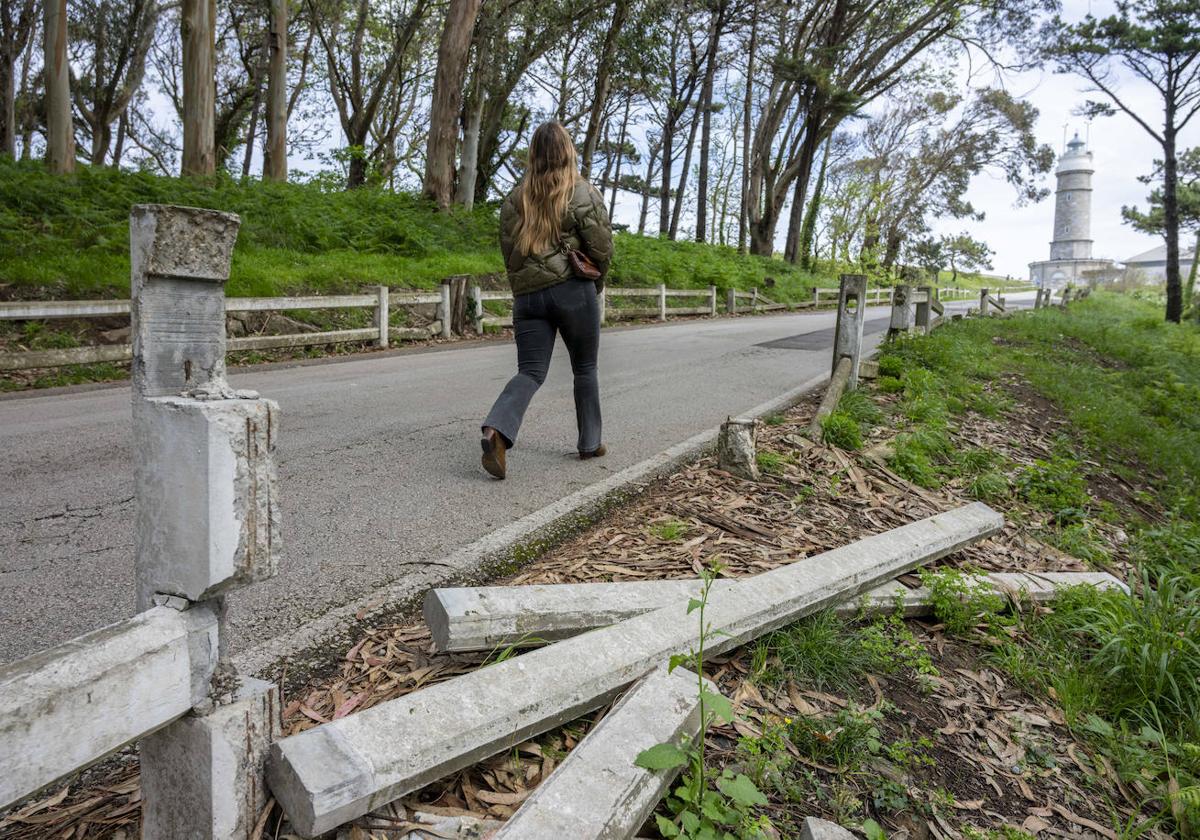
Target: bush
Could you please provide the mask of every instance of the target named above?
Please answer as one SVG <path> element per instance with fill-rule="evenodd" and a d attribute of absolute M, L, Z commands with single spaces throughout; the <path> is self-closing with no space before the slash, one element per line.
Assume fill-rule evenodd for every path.
<path fill-rule="evenodd" d="M 862 445 L 862 436 L 860 423 L 850 415 L 838 409 L 833 412 L 822 420 L 822 439 L 825 444 L 850 451 L 858 450 Z"/>

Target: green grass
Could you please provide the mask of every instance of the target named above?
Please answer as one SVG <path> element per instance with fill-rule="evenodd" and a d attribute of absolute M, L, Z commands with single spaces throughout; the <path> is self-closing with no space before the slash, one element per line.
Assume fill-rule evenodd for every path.
<path fill-rule="evenodd" d="M 895 420 L 904 428 L 894 443 L 893 469 L 925 487 L 958 480 L 970 495 L 1015 506 L 1018 517 L 1029 513 L 1038 536 L 1072 555 L 1097 563 L 1110 559 L 1098 531 L 1103 522 L 1118 524 L 1131 538 L 1127 549 L 1139 571 L 1128 593 L 1081 587 L 1064 591 L 1051 609 L 1010 614 L 1001 600 L 975 590 L 968 578 L 957 571 L 924 576 L 933 591 L 936 613 L 951 632 L 985 636 L 992 661 L 1027 687 L 1054 696 L 1074 728 L 1104 752 L 1125 779 L 1143 785 L 1156 821 L 1185 837 L 1200 830 L 1200 513 L 1200 332 L 1193 324 L 1166 325 L 1157 304 L 1098 293 L 1064 312 L 1055 308 L 1014 318 L 963 321 L 889 349 L 879 365 L 890 392 L 900 394 Z M 950 446 L 950 429 L 972 424 L 972 412 L 994 417 L 1012 407 L 997 381 L 1018 378 L 1052 402 L 1070 422 L 1069 432 L 1053 442 L 1053 453 L 1018 467 L 993 451 Z M 1140 504 L 1166 512 L 1162 518 L 1143 519 L 1136 506 L 1097 498 L 1091 488 L 1109 473 L 1149 487 L 1137 495 Z"/>
<path fill-rule="evenodd" d="M 140 203 L 173 203 L 236 212 L 243 218 L 227 290 L 231 296 L 267 296 L 307 293 L 345 293 L 380 284 L 404 288 L 426 288 L 451 275 L 501 273 L 496 205 L 439 215 L 421 197 L 377 189 L 329 190 L 317 182 L 277 184 L 219 176 L 206 182 L 83 166 L 72 176 L 49 176 L 40 162 L 0 161 L 0 284 L 11 284 L 13 298 L 78 298 L 119 297 L 129 294 L 128 219 L 130 206 Z M 758 288 L 769 297 L 787 300 L 807 298 L 811 285 L 833 285 L 833 276 L 813 276 L 781 260 L 739 255 L 731 248 L 618 233 L 610 284 L 640 286 L 664 283 L 677 288 Z"/>

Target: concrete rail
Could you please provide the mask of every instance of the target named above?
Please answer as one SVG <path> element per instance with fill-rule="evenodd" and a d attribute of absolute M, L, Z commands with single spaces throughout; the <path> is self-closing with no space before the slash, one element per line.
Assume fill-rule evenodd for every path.
<path fill-rule="evenodd" d="M 694 579 L 545 585 L 438 588 L 428 591 L 422 612 L 438 650 L 447 652 L 488 651 L 510 647 L 534 647 L 571 637 L 697 596 L 702 582 Z M 1125 589 L 1124 583 L 1107 573 L 1046 572 L 1042 573 L 995 573 L 979 577 L 980 583 L 1002 593 L 1024 593 L 1036 603 L 1051 601 L 1063 587 L 1079 585 Z M 894 580 L 866 592 L 861 598 L 837 605 L 834 609 L 843 616 L 891 611 L 898 603 L 907 617 L 932 614 L 931 592 L 923 588 L 909 588 Z M 737 579 L 718 579 L 713 585 L 715 591 L 737 584 Z"/>
<path fill-rule="evenodd" d="M 604 704 L 629 683 L 693 645 L 697 629 L 686 618 L 686 603 L 679 603 L 528 653 L 282 740 L 273 745 L 267 769 L 270 787 L 299 833 L 309 837 L 334 828 L 404 794 Z M 715 656 L 805 615 L 850 598 L 889 579 L 999 531 L 1004 517 L 979 502 L 899 528 L 746 580 L 713 594 L 705 616 L 721 634 L 709 647 Z"/>
<path fill-rule="evenodd" d="M 217 615 L 205 606 L 182 611 L 163 606 L 93 632 L 0 669 L 0 809 L 154 731 L 180 717 L 205 698 L 217 659 Z"/>

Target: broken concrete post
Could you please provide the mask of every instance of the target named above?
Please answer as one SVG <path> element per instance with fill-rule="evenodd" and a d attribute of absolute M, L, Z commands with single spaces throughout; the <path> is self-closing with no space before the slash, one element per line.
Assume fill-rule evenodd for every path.
<path fill-rule="evenodd" d="M 603 583 L 441 588 L 428 591 L 422 610 L 437 649 L 444 652 L 489 651 L 510 647 L 536 647 L 602 627 L 697 596 L 702 587 L 700 580 L 632 581 Z M 1050 602 L 1066 586 L 1089 585 L 1101 589 L 1126 589 L 1122 582 L 1107 573 L 1034 572 L 1026 573 L 995 573 L 979 576 L 979 583 L 1005 595 L 1023 593 L 1034 603 Z M 857 599 L 838 604 L 834 610 L 843 616 L 868 615 L 894 610 L 898 604 L 906 617 L 932 615 L 931 593 L 923 588 L 910 589 L 893 580 L 872 589 Z M 736 584 L 738 580 L 723 578 L 713 582 L 714 592 Z"/>
<path fill-rule="evenodd" d="M 448 774 L 601 706 L 634 680 L 694 645 L 697 629 L 682 602 L 532 652 L 517 656 L 276 742 L 267 765 L 270 787 L 299 834 L 309 837 L 322 833 Z M 882 582 L 1000 531 L 1004 517 L 979 502 L 886 532 L 743 581 L 710 594 L 706 617 L 715 633 L 708 649 L 717 656 L 812 612 L 852 598 Z"/>
<path fill-rule="evenodd" d="M 718 313 L 718 308 L 717 287 L 714 285 L 710 285 L 709 290 L 710 317 L 717 317 Z"/>
<path fill-rule="evenodd" d="M 980 290 L 979 305 L 979 315 L 985 318 L 988 314 L 988 300 L 989 290 L 985 288 Z"/>
<path fill-rule="evenodd" d="M 132 382 L 135 403 L 141 398 L 170 395 L 224 381 L 226 345 L 224 291 L 240 221 L 237 215 L 193 208 L 158 205 L 134 205 L 130 215 L 132 343 L 133 347 Z"/>
<path fill-rule="evenodd" d="M 217 616 L 209 606 L 199 605 L 183 611 L 168 606 L 158 607 L 0 668 L 0 810 L 75 771 L 85 767 L 188 712 L 194 704 L 204 701 L 218 657 Z"/>
<path fill-rule="evenodd" d="M 719 468 L 737 476 L 750 480 L 758 480 L 760 476 L 757 464 L 756 444 L 757 440 L 757 421 L 753 418 L 734 418 L 730 417 L 721 427 L 718 439 L 717 450 Z"/>
<path fill-rule="evenodd" d="M 1035 289 L 1035 299 L 1033 307 L 1035 310 L 1041 308 L 1042 294 L 1042 288 Z"/>
<path fill-rule="evenodd" d="M 736 292 L 734 288 L 727 289 L 726 302 L 726 310 L 727 314 L 733 315 L 737 313 Z"/>
<path fill-rule="evenodd" d="M 1006 296 L 1000 296 L 996 298 L 996 303 L 998 307 L 1002 312 L 1006 311 Z"/>
<path fill-rule="evenodd" d="M 452 289 L 449 281 L 443 281 L 439 286 L 441 300 L 438 306 L 438 316 L 441 322 L 441 338 L 449 340 L 452 336 Z"/>
<path fill-rule="evenodd" d="M 473 304 L 475 320 L 475 332 L 479 335 L 484 335 L 484 324 L 483 320 L 486 314 L 484 307 L 481 287 L 477 286 L 471 286 L 471 293 Z"/>
<path fill-rule="evenodd" d="M 758 306 L 758 291 L 757 287 L 751 288 L 751 311 L 756 313 Z"/>
<path fill-rule="evenodd" d="M 1068 286 L 1063 289 L 1061 295 L 1061 307 L 1065 309 L 1071 300 L 1073 290 Z"/>
<path fill-rule="evenodd" d="M 172 725 L 142 740 L 140 746 L 141 780 L 144 801 L 142 838 L 187 838 L 191 840 L 242 840 L 250 837 L 267 800 L 267 791 L 261 777 L 269 746 L 281 733 L 281 713 L 277 686 L 271 683 L 245 677 L 236 691 L 205 714 L 189 714 Z"/>
<path fill-rule="evenodd" d="M 389 320 L 390 316 L 389 309 L 389 287 L 381 285 L 377 287 L 377 302 L 375 310 L 375 325 L 380 332 L 376 343 L 379 348 L 387 348 L 389 341 Z"/>
<path fill-rule="evenodd" d="M 661 743 L 695 742 L 702 726 L 697 674 L 680 667 L 672 672 L 662 665 L 637 682 L 537 788 L 491 840 L 628 840 L 640 829 L 667 790 L 679 769 L 654 772 L 636 766 L 634 762 L 642 751 Z M 717 694 L 717 688 L 710 683 L 707 689 Z"/>
<path fill-rule="evenodd" d="M 658 317 L 659 321 L 667 321 L 667 291 L 665 283 L 658 286 L 658 303 L 659 313 Z"/>
<path fill-rule="evenodd" d="M 274 575 L 279 528 L 274 451 L 279 422 L 276 403 L 263 399 L 229 399 L 203 400 L 184 397 L 159 397 L 144 401 L 135 412 L 137 523 L 135 539 L 137 563 L 137 601 L 139 609 L 148 609 L 157 594 L 176 595 L 193 602 L 219 596 L 229 590 Z"/>
<path fill-rule="evenodd" d="M 818 442 L 822 440 L 824 420 L 836 409 L 838 403 L 848 387 L 853 361 L 849 358 L 842 358 L 836 368 L 819 406 L 811 421 L 807 432 L 809 439 Z"/>
<path fill-rule="evenodd" d="M 866 275 L 841 274 L 835 333 L 833 360 L 831 367 L 831 375 L 836 371 L 839 361 L 843 358 L 850 358 L 852 363 L 847 385 L 849 390 L 853 390 L 857 387 L 866 309 L 865 303 L 867 279 Z"/>
<path fill-rule="evenodd" d="M 915 310 L 915 326 L 919 334 L 928 334 L 931 330 L 931 314 L 935 291 L 933 286 L 926 285 L 917 288 L 918 295 Z"/>
<path fill-rule="evenodd" d="M 889 337 L 909 332 L 913 325 L 913 286 L 901 283 L 892 289 L 892 307 L 888 333 Z"/>

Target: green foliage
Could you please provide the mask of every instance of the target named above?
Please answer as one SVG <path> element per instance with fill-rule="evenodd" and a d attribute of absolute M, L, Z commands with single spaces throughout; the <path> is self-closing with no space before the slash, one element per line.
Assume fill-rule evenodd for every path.
<path fill-rule="evenodd" d="M 1079 470 L 1078 461 L 1056 455 L 1048 460 L 1037 460 L 1034 464 L 1023 469 L 1016 477 L 1015 486 L 1020 496 L 1030 504 L 1052 514 L 1060 521 L 1070 521 L 1078 518 L 1089 501 L 1086 480 Z"/>
<path fill-rule="evenodd" d="M 842 449 L 852 451 L 860 449 L 862 445 L 862 435 L 860 423 L 848 414 L 836 409 L 822 420 L 822 439 L 825 444 L 838 447 Z"/>
<path fill-rule="evenodd" d="M 141 203 L 177 204 L 236 212 L 242 220 L 227 291 L 232 296 L 354 292 L 368 285 L 424 288 L 454 274 L 501 273 L 496 206 L 483 204 L 468 212 L 437 213 L 422 197 L 371 186 L 347 191 L 323 181 L 278 183 L 236 179 L 224 174 L 205 180 L 174 178 L 81 165 L 73 176 L 50 176 L 41 161 L 0 160 L 0 282 L 36 290 L 21 297 L 53 295 L 70 298 L 127 296 L 129 275 L 128 208 Z M 618 233 L 609 282 L 615 286 L 658 285 L 705 290 L 711 283 L 721 289 L 763 287 L 767 276 L 775 279 L 771 296 L 783 300 L 808 298 L 811 285 L 833 285 L 832 277 L 813 276 L 782 260 L 740 255 L 732 248 Z"/>
<path fill-rule="evenodd" d="M 672 520 L 670 521 L 656 524 L 651 526 L 652 533 L 659 539 L 663 541 L 674 541 L 680 538 L 686 531 L 688 527 L 687 523 Z"/>
<path fill-rule="evenodd" d="M 789 738 L 800 752 L 813 760 L 833 765 L 840 771 L 851 772 L 858 771 L 869 758 L 880 755 L 884 748 L 880 726 L 884 713 L 879 709 L 860 709 L 852 704 L 829 718 L 801 717 L 794 718 L 788 729 Z"/>
<path fill-rule="evenodd" d="M 785 456 L 775 452 L 767 451 L 761 451 L 756 454 L 756 461 L 757 465 L 762 472 L 769 475 L 777 475 L 782 474 L 783 470 L 789 459 Z"/>
<path fill-rule="evenodd" d="M 779 685 L 791 680 L 820 689 L 850 691 L 856 688 L 865 673 L 891 674 L 906 669 L 919 676 L 937 674 L 928 653 L 916 639 L 898 614 L 889 614 L 860 625 L 849 622 L 832 611 L 823 611 L 786 627 L 760 640 L 756 645 L 755 660 L 763 664 L 756 676 L 769 684 Z"/>
<path fill-rule="evenodd" d="M 700 737 L 696 743 L 662 743 L 642 751 L 634 761 L 637 766 L 656 771 L 687 767 L 680 784 L 664 800 L 670 816 L 654 815 L 662 837 L 695 840 L 765 840 L 771 822 L 764 816 L 754 816 L 753 810 L 769 802 L 750 778 L 727 768 L 715 777 L 707 765 L 704 734 L 711 720 L 718 718 L 727 724 L 734 720 L 731 701 L 707 687 L 704 679 L 705 645 L 717 632 L 706 622 L 705 615 L 712 585 L 719 574 L 719 566 L 713 565 L 703 571 L 700 596 L 689 600 L 686 611 L 688 615 L 697 614 L 699 627 L 696 647 L 687 653 L 670 656 L 669 671 L 681 665 L 691 666 L 696 672 L 700 719 Z"/>
<path fill-rule="evenodd" d="M 921 583 L 931 591 L 931 599 L 935 615 L 952 634 L 963 635 L 977 627 L 989 629 L 1012 623 L 1012 619 L 1004 615 L 1007 605 L 1005 598 L 997 593 L 980 578 L 952 568 L 946 568 L 935 571 L 920 570 Z"/>

